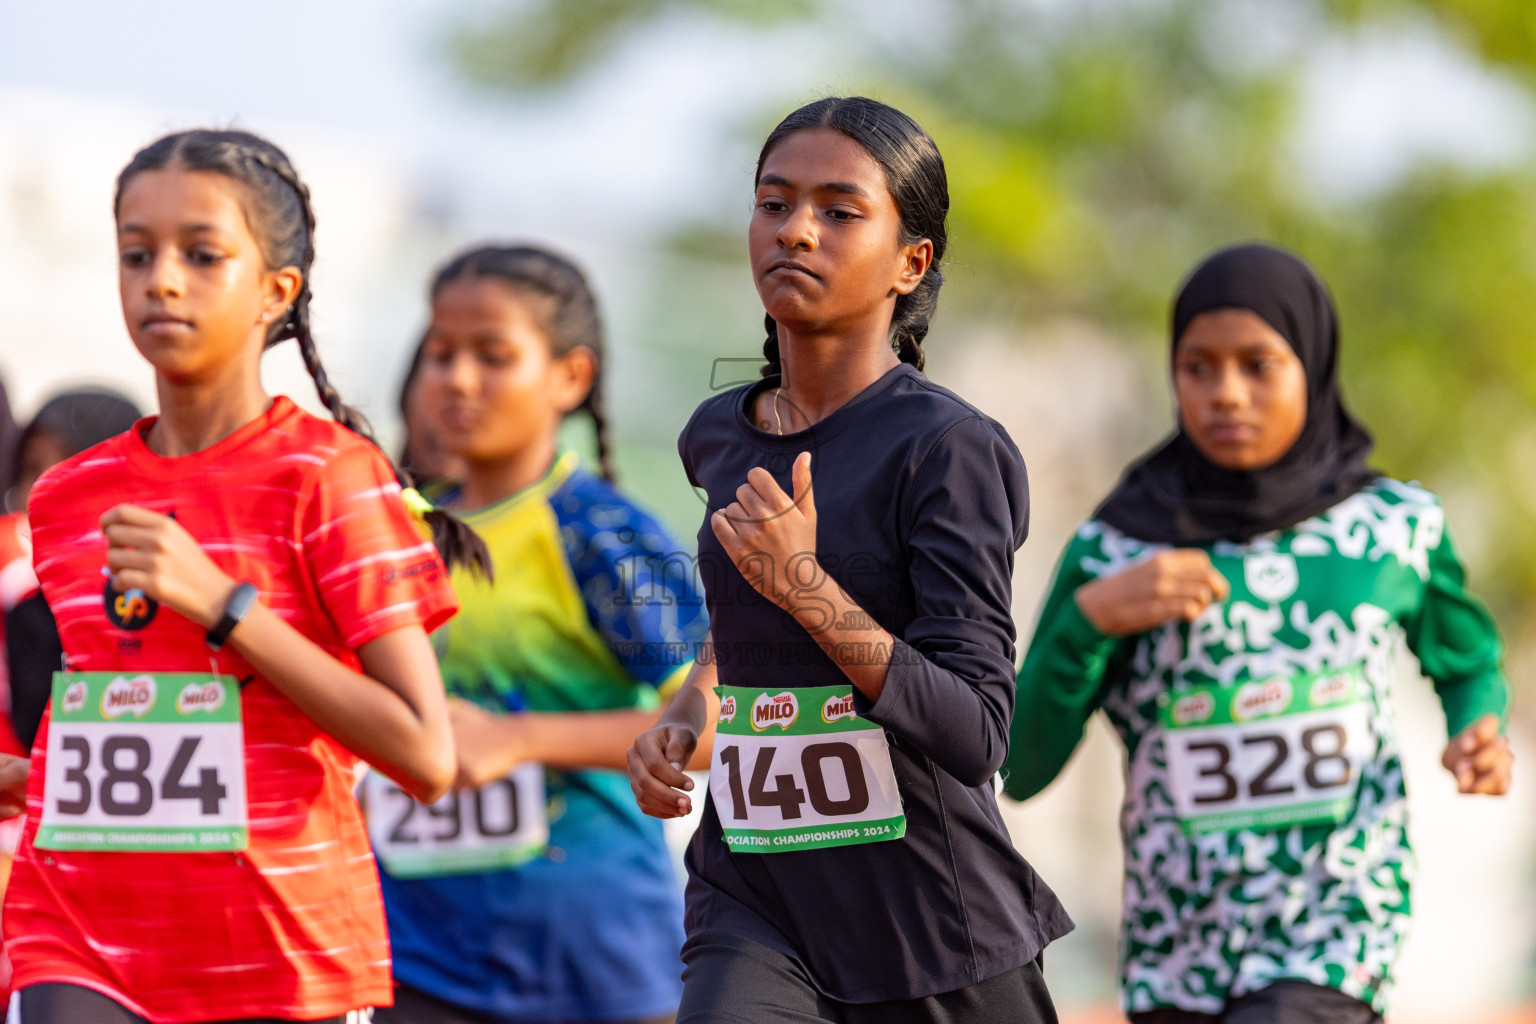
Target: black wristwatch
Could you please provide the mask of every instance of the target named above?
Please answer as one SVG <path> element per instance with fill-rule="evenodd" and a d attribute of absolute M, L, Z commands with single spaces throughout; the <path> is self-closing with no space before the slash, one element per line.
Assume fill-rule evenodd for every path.
<path fill-rule="evenodd" d="M 239 624 L 249 612 L 259 596 L 258 587 L 247 581 L 241 581 L 235 588 L 227 601 L 221 618 L 206 634 L 205 639 L 209 648 L 214 651 L 221 649 L 235 626 Z"/>

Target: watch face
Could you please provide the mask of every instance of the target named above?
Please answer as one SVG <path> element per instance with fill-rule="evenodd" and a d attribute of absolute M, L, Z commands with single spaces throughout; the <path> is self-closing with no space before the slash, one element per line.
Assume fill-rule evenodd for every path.
<path fill-rule="evenodd" d="M 227 617 L 232 618 L 236 622 L 241 621 L 255 603 L 259 593 L 255 585 L 248 582 L 241 582 L 232 594 L 225 613 Z"/>

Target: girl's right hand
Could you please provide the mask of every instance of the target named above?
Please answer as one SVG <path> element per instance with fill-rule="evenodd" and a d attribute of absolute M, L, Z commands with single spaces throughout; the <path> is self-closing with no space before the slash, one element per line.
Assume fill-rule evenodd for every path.
<path fill-rule="evenodd" d="M 495 714 L 456 696 L 447 698 L 448 717 L 454 738 L 457 772 L 453 786 L 455 790 L 476 789 L 505 775 L 519 764 L 531 759 L 526 752 L 523 716 L 512 714 Z"/>
<path fill-rule="evenodd" d="M 1119 573 L 1085 584 L 1076 591 L 1076 601 L 1085 618 L 1104 635 L 1114 637 L 1138 634 L 1174 620 L 1191 621 L 1213 603 L 1226 600 L 1230 592 L 1229 583 L 1214 567 L 1205 551 L 1197 549 L 1175 549 L 1160 552 L 1140 563 Z"/>
<path fill-rule="evenodd" d="M 640 807 L 646 814 L 660 818 L 684 817 L 691 812 L 691 800 L 684 794 L 694 788 L 694 782 L 681 769 L 690 762 L 699 740 L 698 734 L 689 726 L 664 722 L 640 734 L 627 752 L 628 774 L 632 790 Z"/>

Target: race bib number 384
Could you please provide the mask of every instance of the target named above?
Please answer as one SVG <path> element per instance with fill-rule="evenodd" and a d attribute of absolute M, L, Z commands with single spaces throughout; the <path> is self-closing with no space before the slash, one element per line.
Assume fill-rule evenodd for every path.
<path fill-rule="evenodd" d="M 735 852 L 768 853 L 897 840 L 905 834 L 905 819 L 883 728 L 856 716 L 850 686 L 776 691 L 718 686 L 721 708 L 710 776 L 710 788 L 728 846 Z"/>
<path fill-rule="evenodd" d="M 42 814 L 34 845 L 41 849 L 107 851 L 208 852 L 244 850 L 248 841 L 245 761 L 238 686 L 232 679 L 201 673 L 55 673 L 47 750 Z"/>
<path fill-rule="evenodd" d="M 1347 816 L 1358 787 L 1361 770 L 1373 754 L 1375 742 L 1370 730 L 1367 684 L 1360 666 L 1342 670 L 1256 680 L 1233 686 L 1201 685 L 1169 695 L 1160 703 L 1170 782 L 1177 812 L 1187 833 L 1273 828 L 1291 825 L 1342 821 Z"/>

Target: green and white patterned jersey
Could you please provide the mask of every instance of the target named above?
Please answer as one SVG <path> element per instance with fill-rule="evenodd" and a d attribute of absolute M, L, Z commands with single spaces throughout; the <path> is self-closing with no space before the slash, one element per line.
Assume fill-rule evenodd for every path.
<path fill-rule="evenodd" d="M 1129 1013 L 1167 1007 L 1217 1014 L 1228 1000 L 1286 978 L 1330 986 L 1384 1010 L 1410 912 L 1413 863 L 1406 827 L 1406 799 L 1391 695 L 1397 648 L 1405 639 L 1442 699 L 1451 735 L 1487 711 L 1505 715 L 1507 695 L 1498 636 L 1486 610 L 1468 593 L 1438 499 L 1419 486 L 1383 479 L 1319 516 L 1243 544 L 1218 543 L 1205 549 L 1231 584 L 1231 595 L 1189 623 L 1173 623 L 1131 638 L 1107 638 L 1081 615 L 1074 592 L 1087 581 L 1117 573 L 1158 549 L 1090 519 L 1067 548 L 1022 670 L 1004 784 L 1008 794 L 1022 800 L 1044 788 L 1064 766 L 1094 709 L 1103 708 L 1126 749 L 1127 783 L 1121 822 L 1126 867 L 1121 952 L 1123 1003 Z"/>

